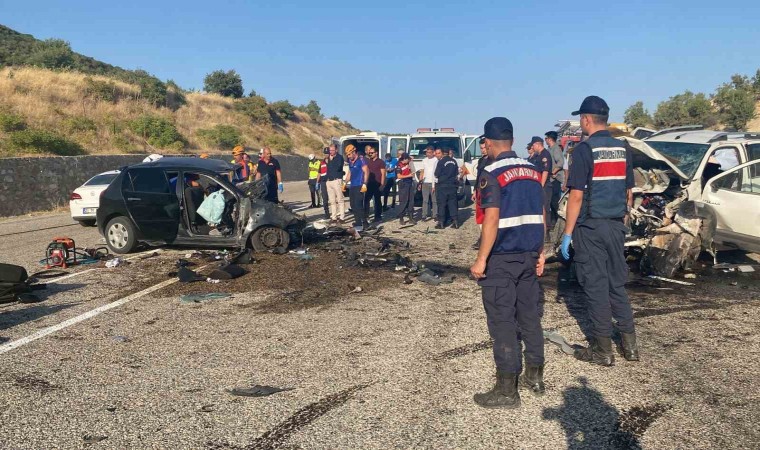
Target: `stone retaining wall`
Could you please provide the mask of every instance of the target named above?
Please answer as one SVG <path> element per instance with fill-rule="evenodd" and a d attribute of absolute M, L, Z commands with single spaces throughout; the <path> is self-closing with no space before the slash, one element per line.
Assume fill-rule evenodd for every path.
<path fill-rule="evenodd" d="M 147 155 L 92 155 L 88 156 L 31 158 L 0 158 L 0 217 L 13 216 L 38 211 L 48 210 L 68 204 L 70 193 L 94 175 L 131 164 L 139 163 Z M 275 156 L 281 164 L 284 181 L 296 181 L 308 179 L 308 161 L 305 157 L 292 155 Z M 229 154 L 210 155 L 212 158 L 230 160 Z"/>

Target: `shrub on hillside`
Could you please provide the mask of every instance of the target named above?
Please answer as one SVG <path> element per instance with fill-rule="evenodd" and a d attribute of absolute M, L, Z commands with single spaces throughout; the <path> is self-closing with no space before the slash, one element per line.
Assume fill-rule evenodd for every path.
<path fill-rule="evenodd" d="M 113 103 L 117 102 L 120 96 L 120 92 L 117 89 L 116 84 L 112 81 L 106 81 L 96 80 L 90 77 L 85 77 L 84 80 L 85 85 L 84 92 L 84 96 Z"/>
<path fill-rule="evenodd" d="M 33 51 L 29 56 L 26 62 L 31 65 L 50 69 L 70 67 L 74 64 L 74 54 L 68 42 L 60 39 L 47 39 L 36 44 Z"/>
<path fill-rule="evenodd" d="M 318 152 L 322 150 L 324 146 L 322 141 L 316 138 L 308 136 L 301 140 L 303 147 L 312 151 Z"/>
<path fill-rule="evenodd" d="M 220 124 L 208 129 L 201 129 L 197 130 L 196 134 L 206 145 L 218 148 L 231 148 L 242 143 L 242 137 L 240 131 L 234 126 Z"/>
<path fill-rule="evenodd" d="M 22 116 L 16 114 L 0 112 L 0 130 L 4 132 L 14 132 L 23 130 L 26 128 L 26 124 Z"/>
<path fill-rule="evenodd" d="M 271 103 L 269 106 L 272 112 L 278 117 L 283 120 L 292 120 L 296 118 L 295 111 L 295 106 L 291 104 L 288 100 L 281 100 Z"/>
<path fill-rule="evenodd" d="M 38 154 L 50 153 L 62 156 L 67 156 L 80 155 L 85 153 L 84 149 L 78 144 L 68 140 L 50 131 L 34 129 L 27 129 L 11 133 L 8 139 L 8 147 L 12 150 L 19 153 L 40 153 Z"/>
<path fill-rule="evenodd" d="M 129 122 L 129 127 L 134 133 L 141 136 L 152 146 L 162 148 L 177 150 L 184 148 L 184 140 L 172 122 L 167 119 L 157 116 L 145 115 Z"/>
<path fill-rule="evenodd" d="M 150 104 L 155 107 L 165 106 L 167 99 L 167 89 L 165 84 L 159 80 L 154 78 L 147 78 L 140 81 L 139 85 L 140 87 L 140 96 Z"/>
<path fill-rule="evenodd" d="M 63 124 L 65 130 L 68 133 L 95 131 L 97 129 L 96 125 L 94 121 L 88 118 L 80 116 L 75 116 L 64 119 Z"/>
<path fill-rule="evenodd" d="M 303 105 L 297 108 L 301 111 L 306 113 L 310 117 L 312 121 L 319 122 L 323 117 L 322 112 L 321 114 L 321 109 L 315 100 L 311 100 L 307 105 Z"/>
<path fill-rule="evenodd" d="M 235 109 L 249 117 L 253 123 L 262 124 L 269 124 L 272 122 L 271 111 L 265 98 L 260 96 L 249 97 L 240 99 L 235 102 Z"/>
<path fill-rule="evenodd" d="M 183 89 L 176 84 L 173 80 L 167 80 L 166 85 L 167 90 L 166 101 L 166 107 L 170 108 L 171 110 L 175 111 L 187 103 L 184 93 Z"/>
<path fill-rule="evenodd" d="M 702 125 L 707 128 L 715 126 L 717 122 L 717 117 L 710 101 L 703 93 L 694 93 L 688 90 L 683 93 L 671 97 L 667 100 L 659 103 L 653 117 L 654 125 L 660 129 L 683 125 Z"/>
<path fill-rule="evenodd" d="M 286 136 L 281 135 L 277 134 L 272 134 L 274 135 L 270 135 L 264 139 L 264 144 L 269 147 L 276 152 L 290 151 L 293 147 L 292 141 Z"/>
<path fill-rule="evenodd" d="M 241 98 L 244 93 L 241 76 L 234 70 L 230 70 L 226 72 L 222 70 L 217 70 L 206 75 L 204 79 L 204 91 L 211 93 L 215 93 L 226 97 Z"/>

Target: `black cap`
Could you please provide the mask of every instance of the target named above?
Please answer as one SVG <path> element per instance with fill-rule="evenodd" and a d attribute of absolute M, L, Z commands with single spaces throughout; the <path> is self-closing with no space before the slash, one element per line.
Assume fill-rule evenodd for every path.
<path fill-rule="evenodd" d="M 484 134 L 478 137 L 496 140 L 513 140 L 513 126 L 510 120 L 504 117 L 493 117 L 486 122 L 484 126 Z"/>
<path fill-rule="evenodd" d="M 532 146 L 534 143 L 538 142 L 543 143 L 543 139 L 537 136 L 533 136 L 529 144 L 527 145 Z"/>
<path fill-rule="evenodd" d="M 609 107 L 605 101 L 601 98 L 597 96 L 587 96 L 583 101 L 580 107 L 580 109 L 571 113 L 573 116 L 581 114 L 590 114 L 604 116 L 609 116 Z"/>
<path fill-rule="evenodd" d="M 555 142 L 558 138 L 558 134 L 557 132 L 552 130 L 545 133 L 545 137 L 551 139 L 553 139 Z"/>

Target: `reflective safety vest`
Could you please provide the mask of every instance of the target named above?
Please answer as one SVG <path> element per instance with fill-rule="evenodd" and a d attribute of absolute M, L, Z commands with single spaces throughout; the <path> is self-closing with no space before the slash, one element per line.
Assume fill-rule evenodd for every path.
<path fill-rule="evenodd" d="M 253 181 L 256 171 L 253 163 L 244 161 L 238 164 L 233 158 L 230 162 L 236 166 L 235 173 L 237 180 L 242 181 Z"/>
<path fill-rule="evenodd" d="M 309 168 L 309 179 L 317 179 L 320 171 L 321 165 L 321 161 L 316 159 L 314 160 L 309 162 L 308 166 Z"/>
<path fill-rule="evenodd" d="M 591 135 L 586 142 L 591 149 L 593 161 L 593 172 L 591 182 L 584 194 L 584 208 L 581 215 L 593 218 L 621 218 L 625 216 L 627 211 L 626 166 L 626 150 L 624 142 L 607 135 Z"/>
<path fill-rule="evenodd" d="M 500 197 L 499 220 L 497 238 L 491 254 L 502 254 L 532 252 L 537 252 L 542 248 L 544 240 L 544 192 L 541 183 L 541 174 L 534 165 L 519 157 L 504 157 L 493 161 L 483 169 L 498 181 L 500 188 Z"/>
<path fill-rule="evenodd" d="M 319 173 L 320 177 L 327 177 L 326 176 L 327 174 L 327 159 L 323 159 L 325 160 L 321 160 L 320 165 L 320 169 Z M 327 181 L 326 178 L 325 179 L 324 181 Z"/>

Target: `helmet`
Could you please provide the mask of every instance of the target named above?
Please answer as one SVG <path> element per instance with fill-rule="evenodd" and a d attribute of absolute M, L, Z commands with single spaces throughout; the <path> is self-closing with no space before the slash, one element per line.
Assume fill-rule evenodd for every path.
<path fill-rule="evenodd" d="M 344 149 L 346 154 L 352 153 L 352 152 L 356 151 L 356 147 L 352 144 L 348 144 Z"/>
<path fill-rule="evenodd" d="M 245 151 L 244 152 L 244 147 L 240 145 L 238 145 L 234 147 L 232 152 L 233 156 L 242 155 Z"/>
<path fill-rule="evenodd" d="M 308 159 L 310 160 L 314 160 L 315 159 L 315 155 L 312 153 L 308 155 Z"/>
<path fill-rule="evenodd" d="M 163 157 L 163 155 L 159 154 L 152 154 L 143 159 L 143 161 L 144 163 L 157 161 Z"/>
<path fill-rule="evenodd" d="M 206 153 L 203 153 L 199 155 L 199 158 L 204 159 L 208 159 L 209 157 L 210 156 Z"/>

